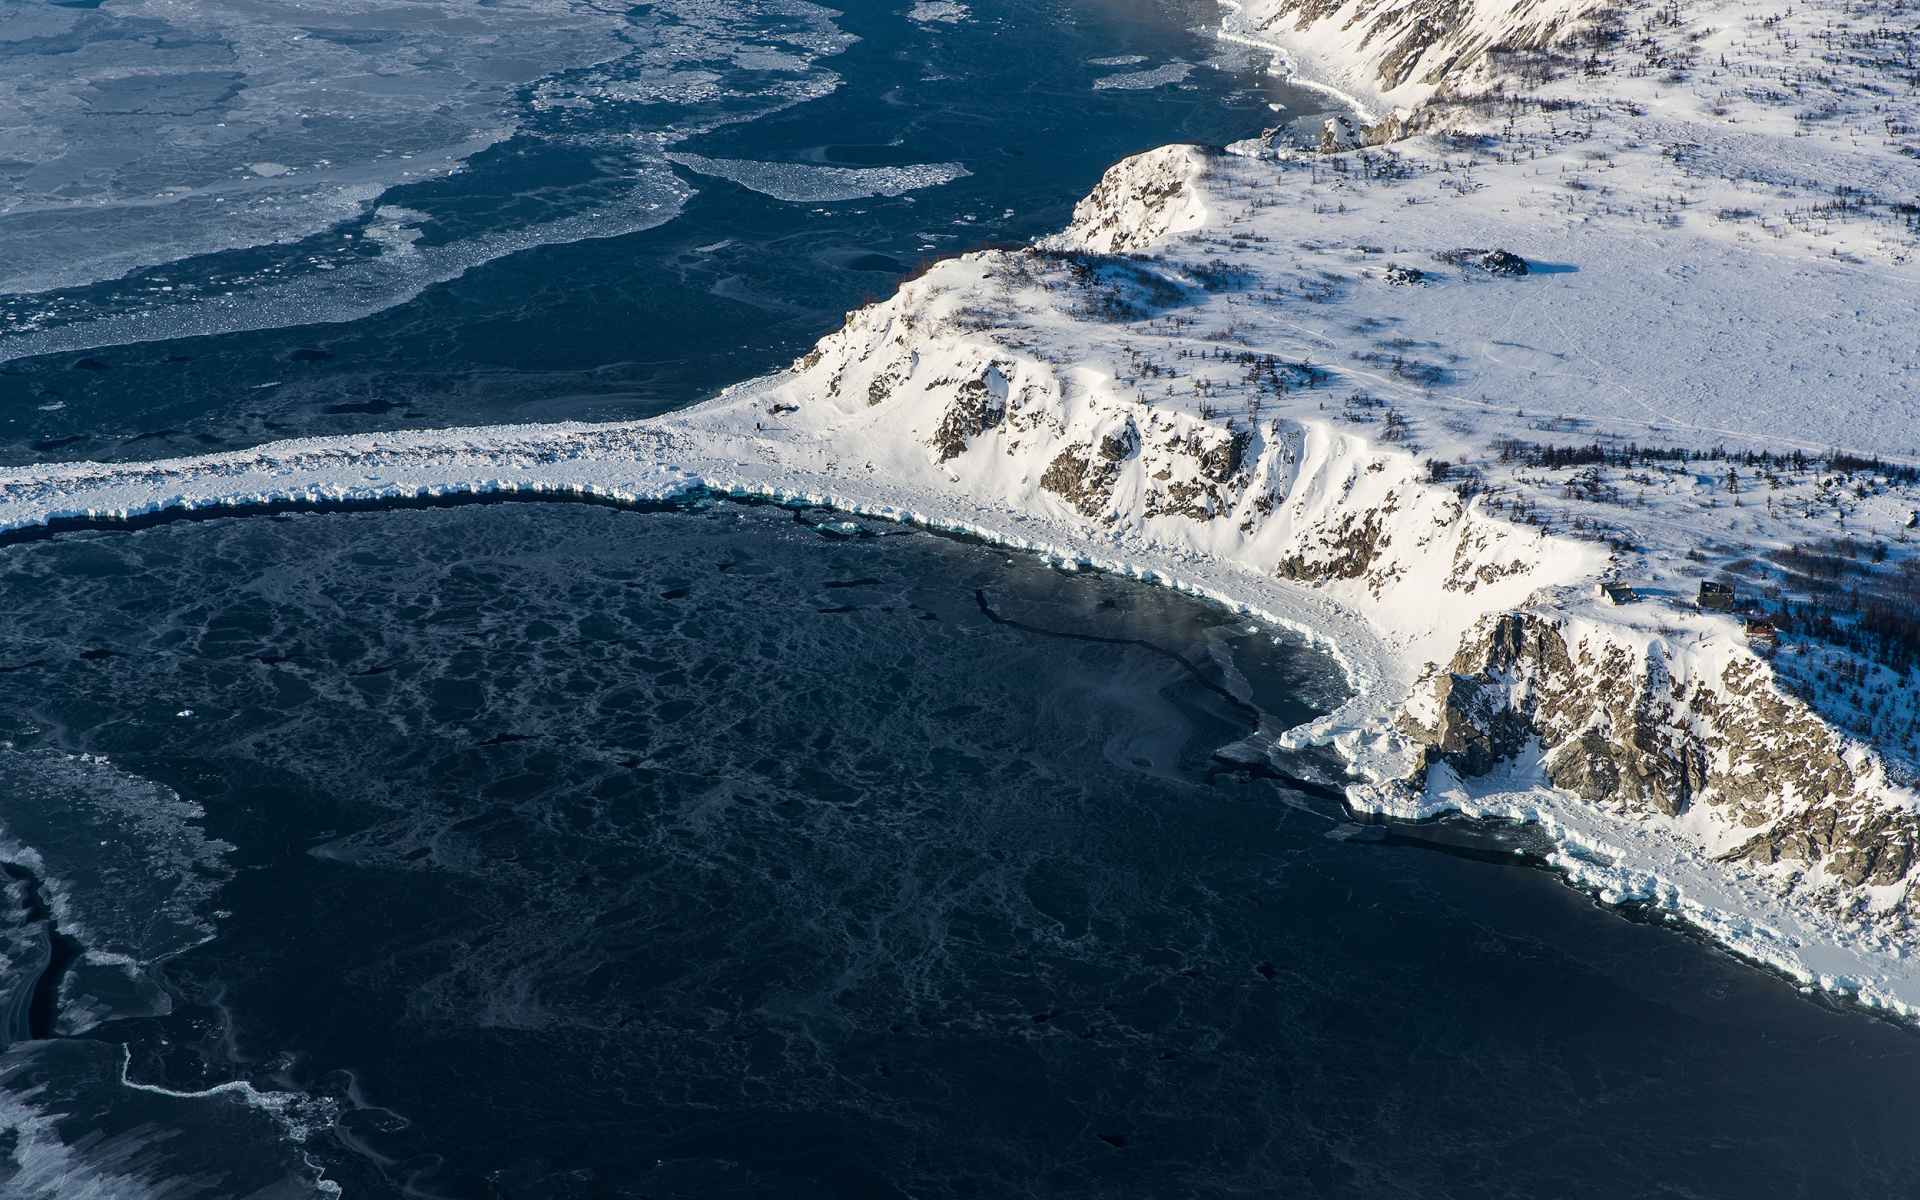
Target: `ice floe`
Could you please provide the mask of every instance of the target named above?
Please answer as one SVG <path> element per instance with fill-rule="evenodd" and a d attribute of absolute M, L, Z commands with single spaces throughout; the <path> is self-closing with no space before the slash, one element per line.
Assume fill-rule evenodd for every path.
<path fill-rule="evenodd" d="M 950 162 L 867 168 L 853 168 L 712 158 L 673 151 L 667 158 L 697 173 L 727 180 L 745 188 L 787 202 L 816 203 L 901 195 L 911 191 L 943 185 L 972 174 L 962 163 Z"/>

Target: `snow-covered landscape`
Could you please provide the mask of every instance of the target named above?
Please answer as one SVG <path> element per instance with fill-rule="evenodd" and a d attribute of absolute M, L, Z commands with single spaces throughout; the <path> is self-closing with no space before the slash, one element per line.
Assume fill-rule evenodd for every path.
<path fill-rule="evenodd" d="M 1408 819 L 1455 811 L 1539 822 L 1557 841 L 1556 867 L 1607 902 L 1643 904 L 1811 987 L 1920 1017 L 1914 917 L 1920 820 L 1920 382 L 1920 20 L 1902 3 L 1545 4 L 1250 1 L 1223 7 L 1221 36 L 1273 48 L 1276 67 L 1338 92 L 1328 113 L 1220 148 L 1169 146 L 1117 164 L 1055 237 L 942 261 L 848 321 L 786 372 L 737 387 L 692 410 L 640 423 L 501 427 L 315 439 L 151 463 L 43 465 L 0 472 L 0 528 L 14 532 L 180 510 L 357 502 L 476 492 L 576 492 L 632 502 L 710 490 L 827 503 L 1176 585 L 1313 636 L 1345 665 L 1355 696 L 1337 713 L 1275 739 L 1337 746 L 1351 767 L 1350 807 Z"/>

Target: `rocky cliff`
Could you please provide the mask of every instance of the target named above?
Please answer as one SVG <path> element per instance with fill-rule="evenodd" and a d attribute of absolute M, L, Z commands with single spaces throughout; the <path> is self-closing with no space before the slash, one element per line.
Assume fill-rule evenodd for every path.
<path fill-rule="evenodd" d="M 1450 662 L 1429 671 L 1402 715 L 1403 727 L 1423 746 L 1421 774 L 1439 763 L 1469 778 L 1521 760 L 1537 764 L 1546 782 L 1594 804 L 1685 821 L 1718 859 L 1763 870 L 1785 890 L 1800 891 L 1836 913 L 1904 928 L 1915 885 L 1915 847 L 1920 841 L 1920 815 L 1904 804 L 1877 757 L 1822 722 L 1805 704 L 1782 692 L 1766 660 L 1733 640 L 1677 625 L 1658 632 L 1544 607 L 1487 616 L 1474 626 Z"/>

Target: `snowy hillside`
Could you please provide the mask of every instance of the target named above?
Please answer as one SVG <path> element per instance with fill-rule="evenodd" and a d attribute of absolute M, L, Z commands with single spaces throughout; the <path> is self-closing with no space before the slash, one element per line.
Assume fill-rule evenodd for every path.
<path fill-rule="evenodd" d="M 1350 669 L 1356 699 L 1316 725 L 1269 736 L 1338 745 L 1353 768 L 1352 805 L 1408 816 L 1455 809 L 1539 820 L 1561 841 L 1560 867 L 1606 899 L 1646 902 L 1806 981 L 1920 1015 L 1913 918 L 1920 825 L 1920 518 L 1920 34 L 1893 3 L 1768 6 L 1747 0 L 1671 5 L 1249 1 L 1226 12 L 1226 36 L 1280 43 L 1302 71 L 1354 92 L 1376 120 L 1290 146 L 1288 132 L 1219 150 L 1167 147 L 1116 165 L 1062 233 L 1024 250 L 983 252 L 944 262 L 849 320 L 788 371 L 659 421 L 326 439 L 162 464 L 53 466 L 0 473 L 0 528 L 176 507 L 498 490 L 584 490 L 621 499 L 665 495 L 696 485 L 835 502 L 1183 585 L 1327 639 Z"/>
<path fill-rule="evenodd" d="M 1439 92 L 1498 77 L 1497 54 L 1522 49 L 1543 49 L 1561 43 L 1603 5 L 1599 0 L 1414 0 L 1220 0 L 1228 12 L 1223 32 L 1233 39 L 1276 48 L 1308 76 L 1334 86 L 1372 110 L 1417 106 Z"/>

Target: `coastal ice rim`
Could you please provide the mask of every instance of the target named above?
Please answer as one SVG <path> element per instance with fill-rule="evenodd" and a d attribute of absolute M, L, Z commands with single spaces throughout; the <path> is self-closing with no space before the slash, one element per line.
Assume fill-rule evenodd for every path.
<path fill-rule="evenodd" d="M 1229 30 L 1223 25 L 1213 32 L 1219 40 L 1248 47 L 1267 53 L 1273 57 L 1273 73 L 1292 85 L 1324 94 L 1349 108 L 1363 124 L 1372 125 L 1380 119 L 1372 107 L 1358 97 L 1331 84 L 1304 75 L 1294 54 L 1280 43 Z M 1223 8 L 1236 15 L 1244 12 L 1244 0 L 1215 0 Z"/>
<path fill-rule="evenodd" d="M 1051 566 L 1067 570 L 1092 570 L 1174 590 L 1294 634 L 1339 665 L 1353 694 L 1341 707 L 1282 732 L 1283 745 L 1327 744 L 1337 732 L 1355 727 L 1356 706 L 1378 709 L 1379 684 L 1321 627 L 1234 596 L 1230 591 L 1177 576 L 1157 567 L 999 530 L 973 521 L 938 517 L 909 507 L 733 475 L 707 476 L 670 465 L 651 468 L 666 473 L 653 484 L 624 486 L 580 481 L 473 479 L 414 484 L 390 483 L 377 486 L 318 485 L 201 496 L 157 496 L 137 506 L 49 508 L 21 519 L 0 515 L 0 540 L 32 530 L 59 532 L 62 526 L 131 523 L 163 514 L 240 515 L 291 505 L 314 506 L 395 505 L 439 499 L 532 496 L 597 500 L 629 505 L 670 502 L 707 494 L 728 498 L 810 506 L 969 538 L 989 545 L 1035 555 Z M 273 456 L 239 453 L 202 459 L 210 465 L 273 465 Z M 31 475 L 33 467 L 0 474 L 0 483 Z M 617 426 L 559 426 L 554 432 L 621 428 Z M 70 464 L 99 469 L 103 464 Z"/>
<path fill-rule="evenodd" d="M 1540 862 L 1568 885 L 1607 909 L 1654 912 L 1701 935 L 1706 941 L 1746 963 L 1789 982 L 1804 995 L 1818 995 L 1878 1015 L 1894 1018 L 1907 1027 L 1920 1026 L 1920 990 L 1906 989 L 1864 975 L 1875 959 L 1889 960 L 1883 950 L 1851 944 L 1833 927 L 1800 930 L 1821 939 L 1812 950 L 1828 949 L 1857 961 L 1862 972 L 1817 969 L 1788 933 L 1766 922 L 1760 912 L 1742 912 L 1699 899 L 1683 881 L 1646 863 L 1625 862 L 1631 852 L 1602 840 L 1607 836 L 1630 838 L 1639 833 L 1630 823 L 1590 807 L 1568 811 L 1566 794 L 1535 778 L 1508 777 L 1480 791 L 1459 786 L 1411 803 L 1397 803 L 1385 794 L 1350 789 L 1348 805 L 1352 810 L 1395 820 L 1428 821 L 1450 816 L 1517 823 L 1541 830 L 1554 847 Z M 1581 828 L 1575 813 L 1603 829 Z M 1800 921 L 1806 914 L 1784 908 L 1789 920 Z"/>

